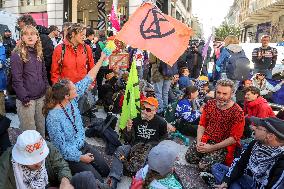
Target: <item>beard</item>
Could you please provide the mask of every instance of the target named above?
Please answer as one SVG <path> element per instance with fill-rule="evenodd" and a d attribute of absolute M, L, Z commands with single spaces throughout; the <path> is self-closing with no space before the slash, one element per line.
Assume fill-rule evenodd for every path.
<path fill-rule="evenodd" d="M 225 107 L 230 103 L 231 99 L 224 101 L 222 100 L 221 102 L 218 98 L 216 101 L 217 108 L 218 107 L 220 109 L 224 108 Z"/>

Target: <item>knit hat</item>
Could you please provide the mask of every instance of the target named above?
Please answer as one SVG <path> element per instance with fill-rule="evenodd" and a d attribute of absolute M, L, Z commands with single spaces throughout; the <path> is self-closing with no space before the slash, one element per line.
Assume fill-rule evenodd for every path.
<path fill-rule="evenodd" d="M 33 165 L 42 161 L 46 158 L 49 153 L 49 148 L 48 148 L 46 143 L 42 136 L 41 137 L 40 133 L 34 130 L 27 130 L 22 133 L 22 134 L 18 136 L 17 141 L 12 150 L 12 156 L 15 161 L 16 162 L 22 165 Z"/>
<path fill-rule="evenodd" d="M 148 161 L 149 169 L 157 172 L 162 176 L 164 176 L 170 172 L 171 172 L 173 166 L 178 156 L 180 146 L 176 143 L 173 141 L 169 140 L 165 140 L 161 142 L 156 146 L 151 149 L 148 155 Z"/>
<path fill-rule="evenodd" d="M 269 132 L 274 134 L 276 136 L 281 140 L 284 140 L 284 121 L 280 119 L 275 117 L 263 118 L 251 117 L 250 120 L 252 122 L 257 126 L 262 126 L 266 128 Z"/>

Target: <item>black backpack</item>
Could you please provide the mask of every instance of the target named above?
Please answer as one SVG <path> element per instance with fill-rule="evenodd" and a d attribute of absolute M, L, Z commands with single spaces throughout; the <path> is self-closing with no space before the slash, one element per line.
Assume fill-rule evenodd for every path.
<path fill-rule="evenodd" d="M 226 63 L 226 73 L 228 78 L 232 80 L 244 81 L 245 80 L 250 79 L 250 61 L 246 56 L 244 51 L 242 50 L 241 52 L 235 53 L 231 51 L 229 51 L 230 55 L 227 62 Z"/>

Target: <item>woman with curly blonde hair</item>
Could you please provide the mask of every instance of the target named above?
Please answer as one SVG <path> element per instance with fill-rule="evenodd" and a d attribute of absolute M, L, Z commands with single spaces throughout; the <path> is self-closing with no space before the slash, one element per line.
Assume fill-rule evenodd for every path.
<path fill-rule="evenodd" d="M 42 113 L 42 109 L 44 102 L 44 96 L 47 89 L 49 85 L 48 84 L 47 75 L 43 57 L 42 45 L 40 40 L 38 30 L 33 26 L 29 25 L 24 27 L 21 31 L 21 38 L 14 51 L 12 52 L 11 59 L 12 86 L 15 91 L 17 98 L 16 102 L 18 117 L 19 115 L 20 125 L 21 129 L 26 130 L 37 130 L 43 136 L 45 136 L 45 121 L 44 117 Z"/>

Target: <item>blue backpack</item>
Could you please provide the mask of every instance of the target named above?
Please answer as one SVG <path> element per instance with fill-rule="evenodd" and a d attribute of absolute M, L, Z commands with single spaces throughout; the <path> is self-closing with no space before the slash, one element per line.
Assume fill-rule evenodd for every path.
<path fill-rule="evenodd" d="M 176 62 L 171 68 L 171 66 L 162 61 L 160 61 L 159 68 L 160 73 L 164 76 L 168 77 L 172 77 L 173 75 L 178 74 L 178 65 Z"/>
<path fill-rule="evenodd" d="M 245 80 L 250 79 L 250 61 L 246 56 L 244 51 L 243 50 L 240 52 L 236 53 L 229 51 L 230 56 L 229 57 L 227 62 L 226 63 L 226 73 L 228 78 L 232 80 L 244 81 Z"/>

